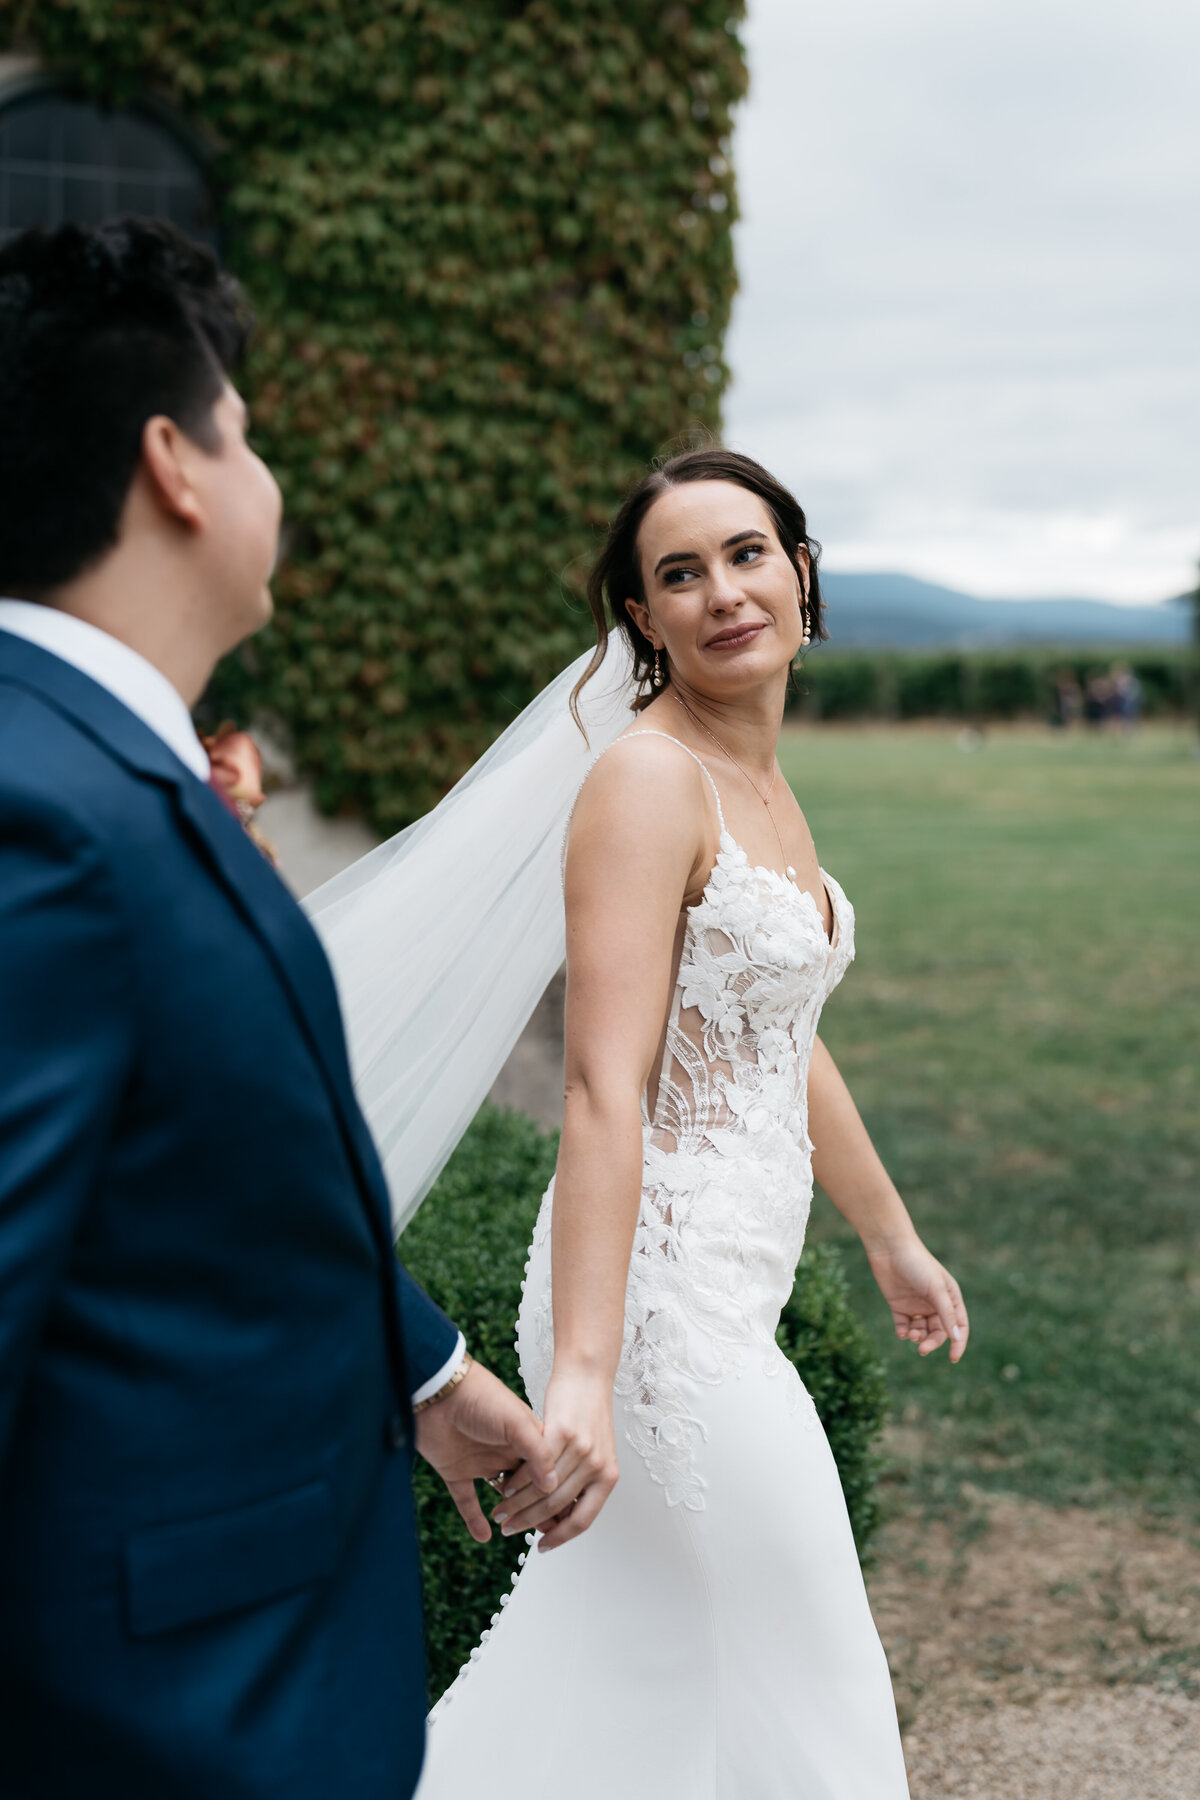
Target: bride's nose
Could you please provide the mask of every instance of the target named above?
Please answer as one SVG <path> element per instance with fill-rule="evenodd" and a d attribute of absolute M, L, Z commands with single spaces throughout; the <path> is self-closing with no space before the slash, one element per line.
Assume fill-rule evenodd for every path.
<path fill-rule="evenodd" d="M 709 598 L 709 609 L 715 613 L 724 613 L 735 610 L 744 603 L 745 597 L 733 582 L 728 572 L 722 568 L 715 574 Z"/>

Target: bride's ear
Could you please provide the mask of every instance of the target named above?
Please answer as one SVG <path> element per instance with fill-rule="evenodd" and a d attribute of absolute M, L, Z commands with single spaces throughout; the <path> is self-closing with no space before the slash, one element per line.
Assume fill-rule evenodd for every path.
<path fill-rule="evenodd" d="M 652 623 L 648 607 L 643 602 L 628 597 L 624 603 L 628 615 L 641 633 L 656 650 L 663 647 L 658 634 Z"/>
<path fill-rule="evenodd" d="M 800 570 L 802 603 L 807 605 L 810 595 L 810 584 L 811 564 L 810 555 L 806 544 L 797 544 L 796 550 L 797 560 Z"/>

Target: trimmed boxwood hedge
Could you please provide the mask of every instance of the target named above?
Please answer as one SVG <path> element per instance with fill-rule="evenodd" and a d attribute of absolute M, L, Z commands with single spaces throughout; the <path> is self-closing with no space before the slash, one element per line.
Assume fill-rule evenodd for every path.
<path fill-rule="evenodd" d="M 542 1193 L 553 1171 L 558 1141 L 523 1116 L 484 1106 L 443 1175 L 400 1242 L 404 1264 L 466 1332 L 472 1351 L 519 1393 L 521 1388 L 513 1339 L 527 1248 Z M 806 1248 L 778 1337 L 811 1392 L 836 1457 L 860 1553 L 865 1555 L 877 1523 L 877 1445 L 889 1405 L 883 1365 L 849 1304 L 839 1253 L 832 1245 Z M 453 1679 L 510 1587 L 525 1540 L 495 1538 L 483 1548 L 469 1539 L 439 1479 L 418 1462 L 416 1484 L 424 1575 L 431 1698 L 436 1698 Z"/>
<path fill-rule="evenodd" d="M 161 0 L 0 0 L 0 49 L 30 49 L 106 104 L 155 95 L 212 138 L 223 242 L 261 320 L 247 376 L 256 440 L 282 481 L 290 524 L 289 552 L 276 580 L 276 623 L 220 672 L 210 704 L 245 719 L 264 708 L 283 721 L 325 807 L 363 806 L 386 832 L 425 812 L 513 715 L 589 640 L 584 607 L 564 593 L 562 575 L 579 569 L 624 487 L 661 446 L 696 425 L 716 429 L 727 372 L 721 351 L 735 281 L 730 229 L 736 210 L 728 133 L 747 76 L 737 31 L 745 0 L 253 0 L 164 5 Z"/>

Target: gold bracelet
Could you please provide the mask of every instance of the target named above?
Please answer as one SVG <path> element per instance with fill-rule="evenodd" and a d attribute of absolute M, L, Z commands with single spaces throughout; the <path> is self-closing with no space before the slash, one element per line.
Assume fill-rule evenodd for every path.
<path fill-rule="evenodd" d="M 462 1382 L 473 1363 L 470 1353 L 464 1351 L 463 1359 L 458 1367 L 444 1385 L 431 1395 L 413 1405 L 414 1417 L 445 1398 Z"/>

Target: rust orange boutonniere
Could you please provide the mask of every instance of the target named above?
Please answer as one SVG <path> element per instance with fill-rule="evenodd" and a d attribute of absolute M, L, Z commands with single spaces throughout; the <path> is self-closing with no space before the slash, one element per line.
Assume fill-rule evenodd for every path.
<path fill-rule="evenodd" d="M 277 860 L 274 848 L 254 824 L 254 815 L 265 798 L 263 783 L 263 760 L 257 745 L 249 733 L 238 729 L 233 721 L 226 720 L 210 735 L 201 737 L 201 741 L 209 757 L 211 782 L 239 819 L 251 840 L 274 866 Z"/>

